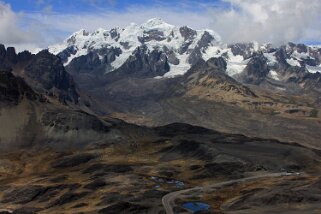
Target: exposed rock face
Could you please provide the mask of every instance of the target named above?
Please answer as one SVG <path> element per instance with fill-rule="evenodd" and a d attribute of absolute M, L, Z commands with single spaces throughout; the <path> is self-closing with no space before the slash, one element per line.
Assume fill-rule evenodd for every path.
<path fill-rule="evenodd" d="M 7 53 L 4 45 L 0 44 L 0 71 L 11 71 L 12 69 L 6 58 Z"/>
<path fill-rule="evenodd" d="M 117 29 L 111 29 L 110 34 L 111 38 L 117 41 L 118 41 L 118 40 L 120 36 L 119 31 L 118 33 Z"/>
<path fill-rule="evenodd" d="M 161 41 L 166 39 L 166 36 L 165 38 L 164 33 L 158 30 L 148 30 L 150 31 L 145 31 L 143 37 L 138 37 L 138 39 L 143 45 L 145 42 L 149 42 L 153 40 L 157 41 Z"/>
<path fill-rule="evenodd" d="M 0 71 L 10 71 L 12 70 L 12 66 L 16 64 L 18 61 L 18 57 L 16 53 L 14 48 L 12 47 L 8 47 L 6 50 L 4 45 L 0 44 Z"/>
<path fill-rule="evenodd" d="M 14 47 L 8 47 L 7 50 L 6 56 L 9 61 L 14 64 L 16 64 L 18 61 L 16 52 Z"/>
<path fill-rule="evenodd" d="M 219 95 L 220 93 L 225 94 L 223 93 L 227 92 L 238 95 L 248 97 L 246 96 L 253 97 L 257 96 L 250 89 L 244 86 L 232 78 L 228 76 L 225 72 L 226 68 L 226 61 L 221 57 L 219 58 L 212 58 L 207 61 L 200 61 L 187 72 L 184 76 L 184 80 L 185 80 L 184 84 L 190 89 L 187 90 L 192 90 L 196 87 L 201 88 L 198 90 L 207 89 L 210 96 L 212 90 L 213 95 Z"/>
<path fill-rule="evenodd" d="M 25 97 L 31 100 L 35 100 L 40 98 L 40 96 L 35 93 L 24 81 L 24 80 L 19 77 L 15 77 L 11 72 L 1 71 L 0 72 L 0 103 L 3 104 L 12 104 L 16 105 Z"/>
<path fill-rule="evenodd" d="M 234 55 L 240 55 L 244 57 L 244 59 L 247 59 L 251 57 L 254 51 L 254 44 L 252 43 L 237 43 L 235 44 L 231 44 L 227 47 L 231 49 L 231 50 Z"/>
<path fill-rule="evenodd" d="M 17 58 L 18 62 L 26 62 L 31 60 L 33 56 L 29 51 L 25 51 L 18 53 L 18 54 Z"/>
<path fill-rule="evenodd" d="M 284 88 L 290 92 L 302 92 L 304 93 L 310 91 L 313 87 L 318 92 L 318 81 L 311 79 L 314 73 L 320 73 L 321 69 L 320 64 L 320 53 L 318 48 L 314 47 L 310 47 L 303 44 L 298 44 L 290 43 L 277 47 L 272 47 L 272 45 L 267 45 L 255 47 L 253 43 L 245 44 L 236 44 L 228 45 L 234 55 L 238 55 L 244 58 L 246 65 L 245 69 L 241 73 L 234 76 L 243 83 L 249 84 L 260 85 L 262 84 L 266 86 L 270 80 L 270 78 L 279 85 L 283 85 Z M 276 85 L 270 84 L 271 89 Z M 269 74 L 269 71 L 272 71 L 274 75 Z M 257 56 L 262 55 L 261 59 Z M 312 85 L 312 87 L 308 86 Z"/>
<path fill-rule="evenodd" d="M 93 116 L 80 111 L 72 111 L 74 112 L 64 111 L 58 112 L 52 111 L 48 111 L 43 114 L 41 120 L 42 124 L 46 126 L 51 127 L 58 130 L 62 130 L 65 132 L 69 131 L 88 130 L 93 130 L 99 132 L 108 132 L 109 130 L 107 124 Z"/>
<path fill-rule="evenodd" d="M 71 76 L 67 73 L 59 57 L 49 53 L 47 50 L 44 50 L 35 55 L 28 66 L 25 69 L 25 74 L 28 79 L 33 83 L 32 85 L 37 89 L 41 91 L 43 90 L 49 95 L 57 96 L 60 101 L 64 102 L 68 101 L 72 102 L 77 103 L 79 96 L 76 90 L 76 87 Z"/>
<path fill-rule="evenodd" d="M 227 64 L 224 58 L 220 57 L 218 58 L 213 58 L 209 59 L 206 63 L 209 67 L 217 69 L 220 69 L 225 71 L 227 67 Z"/>
<path fill-rule="evenodd" d="M 161 51 L 155 50 L 150 52 L 146 46 L 142 46 L 137 48 L 133 55 L 129 57 L 129 58 L 120 68 L 113 72 L 109 73 L 106 77 L 107 81 L 118 79 L 124 77 L 128 78 L 129 77 L 135 77 L 146 78 L 158 76 L 162 76 L 169 71 L 169 67 L 168 60 L 166 54 Z"/>
<path fill-rule="evenodd" d="M 292 49 L 293 52 L 294 50 L 298 52 L 299 53 L 306 53 L 308 51 L 308 47 L 306 45 L 302 44 L 296 44 L 289 42 L 291 43 L 288 43 L 289 48 Z"/>
<path fill-rule="evenodd" d="M 71 71 L 74 74 L 80 74 L 82 73 L 95 75 L 95 76 L 104 74 L 106 72 L 111 71 L 112 67 L 111 68 L 111 64 L 121 53 L 121 49 L 117 48 L 102 48 L 101 50 L 95 51 L 90 52 L 88 55 L 81 56 L 72 60 L 70 64 L 68 65 L 67 69 Z"/>
<path fill-rule="evenodd" d="M 15 49 L 11 47 L 7 47 L 7 51 L 4 46 L 0 44 L 0 72 L 13 72 L 16 76 L 21 76 L 32 89 L 37 92 L 47 94 L 45 95 L 57 97 L 60 101 L 64 103 L 68 101 L 70 102 L 77 103 L 79 96 L 74 82 L 72 77 L 67 73 L 59 57 L 49 53 L 47 50 L 42 51 L 35 55 L 31 54 L 30 52 L 26 51 L 16 54 Z M 5 74 L 8 75 L 13 75 L 11 74 Z"/>
<path fill-rule="evenodd" d="M 75 46 L 70 46 L 72 47 L 69 47 L 61 52 L 56 56 L 59 56 L 60 57 L 63 63 L 66 63 L 67 62 L 69 57 L 74 54 L 76 54 L 77 50 L 73 47 Z"/>
<path fill-rule="evenodd" d="M 180 61 L 179 60 L 176 55 L 174 51 L 169 49 L 165 46 L 163 48 L 164 53 L 166 54 L 168 58 L 168 62 L 171 64 L 176 65 L 178 65 Z"/>
<path fill-rule="evenodd" d="M 85 55 L 75 58 L 66 66 L 66 70 L 72 74 L 74 79 L 80 87 L 85 88 L 92 88 L 93 85 L 99 85 L 104 78 L 104 75 L 109 72 L 113 70 L 112 64 L 115 60 L 121 53 L 121 49 L 112 47 L 110 48 L 102 48 L 98 50 L 92 50 L 89 54 Z"/>
<path fill-rule="evenodd" d="M 185 41 L 189 40 L 189 41 L 193 40 L 196 35 L 197 35 L 196 31 L 186 26 L 185 26 L 183 27 L 182 27 L 179 29 L 180 33 L 184 38 Z"/>
<path fill-rule="evenodd" d="M 306 74 L 301 78 L 299 83 L 301 83 L 303 84 L 305 89 L 308 90 L 312 91 L 316 91 L 320 93 L 321 93 L 321 73 L 315 73 L 311 74 L 309 73 L 307 74 Z"/>
<path fill-rule="evenodd" d="M 3 61 L 6 55 L 6 50 L 4 45 L 2 44 L 0 44 L 0 62 L 4 62 Z"/>
<path fill-rule="evenodd" d="M 111 47 L 112 48 L 104 48 L 100 49 L 97 53 L 101 56 L 103 56 L 102 63 L 107 64 L 109 64 L 115 61 L 116 57 L 118 57 L 122 52 L 123 51 L 119 48 L 115 48 Z"/>
<path fill-rule="evenodd" d="M 257 55 L 253 57 L 252 57 L 242 74 L 242 78 L 243 82 L 253 84 L 259 84 L 263 81 L 264 81 L 267 76 L 268 75 L 270 70 L 269 69 L 267 63 L 266 64 L 267 60 L 263 55 Z"/>
<path fill-rule="evenodd" d="M 278 64 L 276 66 L 277 69 L 280 70 L 285 70 L 289 67 L 291 66 L 287 63 L 286 59 L 287 61 L 287 55 L 285 46 L 281 46 L 280 48 L 276 50 L 275 54 L 276 60 L 277 58 Z"/>
<path fill-rule="evenodd" d="M 198 42 L 195 48 L 192 50 L 188 60 L 188 62 L 192 65 L 196 64 L 199 60 L 203 59 L 203 50 L 206 50 L 209 46 L 215 39 L 212 35 L 205 31 L 201 38 Z"/>

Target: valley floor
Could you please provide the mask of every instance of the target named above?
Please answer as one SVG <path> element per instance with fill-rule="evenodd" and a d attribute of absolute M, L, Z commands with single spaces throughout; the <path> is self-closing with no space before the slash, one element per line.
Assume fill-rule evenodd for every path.
<path fill-rule="evenodd" d="M 40 150 L 36 148 L 1 155 L 0 162 L 0 207 L 3 213 L 58 213 L 165 213 L 162 198 L 172 192 L 189 189 L 186 193 L 178 194 L 168 202 L 179 214 L 188 212 L 183 203 L 199 201 L 209 205 L 209 209 L 206 213 L 266 213 L 270 212 L 287 213 L 319 213 L 321 198 L 321 178 L 319 174 L 321 168 L 320 159 L 321 155 L 319 151 L 292 144 L 286 144 L 275 141 L 249 138 L 239 135 L 228 135 L 205 129 L 181 124 L 174 124 L 165 127 L 161 127 L 150 130 L 143 135 L 136 132 L 136 140 L 126 141 L 120 144 L 98 143 L 92 143 L 79 150 L 68 150 L 60 151 L 52 149 Z M 205 187 L 198 189 L 193 187 Z M 220 183 L 226 181 L 232 182 Z"/>

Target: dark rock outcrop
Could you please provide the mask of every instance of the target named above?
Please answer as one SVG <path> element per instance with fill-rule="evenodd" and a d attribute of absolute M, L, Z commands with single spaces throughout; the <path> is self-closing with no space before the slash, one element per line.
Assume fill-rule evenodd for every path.
<path fill-rule="evenodd" d="M 150 52 L 146 46 L 141 46 L 136 49 L 133 54 L 120 68 L 106 75 L 106 79 L 107 81 L 119 79 L 125 76 L 130 77 L 148 78 L 150 77 L 161 76 L 168 72 L 170 68 L 168 62 L 166 54 L 161 51 L 155 50 Z"/>
<path fill-rule="evenodd" d="M 281 46 L 280 48 L 276 50 L 275 55 L 276 58 L 278 62 L 277 69 L 279 70 L 283 70 L 287 69 L 290 65 L 286 61 L 288 57 L 287 54 L 285 46 Z"/>
<path fill-rule="evenodd" d="M 263 81 L 264 81 L 267 76 L 268 75 L 270 70 L 269 69 L 267 64 L 267 60 L 263 55 L 259 54 L 258 54 L 251 58 L 251 59 L 246 67 L 243 72 L 241 77 L 243 82 L 250 84 L 259 84 Z"/>
<path fill-rule="evenodd" d="M 7 50 L 6 57 L 8 60 L 10 62 L 14 64 L 16 64 L 18 61 L 16 52 L 14 47 L 8 47 Z"/>
<path fill-rule="evenodd" d="M 43 50 L 33 57 L 30 63 L 25 69 L 25 75 L 31 84 L 34 88 L 40 92 L 43 92 L 50 96 L 56 96 L 62 103 L 67 101 L 77 103 L 79 96 L 75 84 L 71 75 L 67 73 L 59 57 L 49 53 L 47 50 Z"/>
<path fill-rule="evenodd" d="M 252 57 L 252 56 L 254 52 L 254 44 L 252 43 L 235 43 L 237 44 L 232 44 L 228 45 L 228 49 L 229 47 L 234 55 L 239 55 L 243 56 L 244 59 L 248 59 L 248 58 Z"/>
<path fill-rule="evenodd" d="M 64 63 L 66 63 L 68 59 L 68 57 L 72 56 L 70 55 L 74 55 L 78 52 L 77 51 L 74 47 L 75 46 L 71 46 L 67 48 L 58 54 L 57 56 L 60 57 L 61 61 Z"/>
<path fill-rule="evenodd" d="M 3 60 L 5 59 L 6 54 L 6 50 L 4 45 L 2 44 L 0 44 L 0 63 L 4 61 Z"/>
<path fill-rule="evenodd" d="M 219 57 L 217 58 L 212 58 L 207 61 L 206 64 L 211 68 L 217 69 L 225 71 L 227 67 L 227 64 L 224 58 L 223 57 Z"/>
<path fill-rule="evenodd" d="M 117 48 L 103 48 L 96 51 L 92 51 L 86 55 L 81 56 L 74 59 L 73 59 L 67 67 L 67 70 L 74 75 L 82 75 L 80 74 L 96 76 L 102 75 L 106 72 L 110 71 L 112 69 L 111 64 L 116 58 L 118 56 L 121 54 L 121 49 Z"/>
<path fill-rule="evenodd" d="M 111 38 L 115 40 L 115 41 L 119 41 L 118 40 L 120 36 L 120 35 L 117 29 L 115 28 L 110 30 L 110 34 Z"/>
<path fill-rule="evenodd" d="M 142 37 L 138 37 L 138 40 L 143 44 L 147 42 L 154 41 L 152 40 L 161 41 L 166 39 L 166 36 L 165 38 L 164 33 L 160 31 L 156 30 L 149 30 L 151 31 L 146 31 L 144 32 L 144 36 Z"/>
<path fill-rule="evenodd" d="M 94 116 L 89 114 L 82 111 L 62 111 L 58 112 L 54 111 L 49 111 L 45 112 L 42 116 L 41 121 L 43 125 L 67 132 L 70 131 L 89 130 L 93 130 L 97 132 L 108 132 L 109 130 L 109 126 L 101 120 Z"/>
<path fill-rule="evenodd" d="M 14 47 L 7 47 L 7 50 L 3 44 L 0 44 L 0 65 L 4 63 L 6 63 L 8 65 L 13 65 L 17 63 L 19 59 Z"/>
<path fill-rule="evenodd" d="M 255 93 L 248 88 L 226 74 L 226 61 L 221 57 L 219 58 L 212 58 L 207 61 L 201 60 L 190 69 L 184 76 L 184 85 L 187 89 L 191 89 L 196 86 L 196 87 L 200 87 L 210 89 L 215 89 L 219 90 L 223 92 L 227 92 L 232 91 L 232 92 L 245 97 L 247 96 L 252 97 L 256 97 Z"/>
<path fill-rule="evenodd" d="M 169 50 L 165 45 L 163 48 L 163 50 L 167 56 L 168 58 L 168 62 L 174 65 L 178 65 L 179 63 L 180 62 L 175 53 L 173 50 Z"/>
<path fill-rule="evenodd" d="M 35 93 L 25 82 L 22 78 L 18 77 L 15 77 L 11 72 L 1 71 L 0 72 L 0 102 L 3 103 L 12 104 L 16 105 L 17 104 L 24 98 L 26 98 L 30 100 L 42 100 L 40 96 Z"/>
<path fill-rule="evenodd" d="M 186 26 L 185 26 L 183 27 L 182 27 L 179 29 L 180 33 L 186 42 L 188 40 L 193 40 L 194 38 L 197 34 L 198 33 L 194 30 Z"/>
<path fill-rule="evenodd" d="M 33 56 L 33 54 L 32 54 L 28 51 L 25 51 L 18 53 L 17 58 L 18 62 L 27 62 L 31 60 Z"/>
<path fill-rule="evenodd" d="M 214 41 L 215 38 L 209 33 L 206 31 L 205 31 L 201 38 L 198 42 L 196 46 L 192 51 L 191 49 L 191 53 L 188 59 L 188 62 L 192 65 L 196 64 L 198 61 L 202 59 L 202 50 L 206 50 L 209 46 L 212 41 Z"/>

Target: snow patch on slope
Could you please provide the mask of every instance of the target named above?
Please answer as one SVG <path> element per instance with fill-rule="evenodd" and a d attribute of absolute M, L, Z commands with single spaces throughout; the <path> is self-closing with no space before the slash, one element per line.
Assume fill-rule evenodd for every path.
<path fill-rule="evenodd" d="M 273 66 L 277 64 L 277 60 L 275 56 L 275 52 L 271 52 L 273 53 L 265 53 L 263 54 L 266 59 L 267 59 L 267 63 L 269 66 Z"/>
<path fill-rule="evenodd" d="M 317 73 L 317 72 L 321 73 L 321 65 L 317 66 L 312 66 L 306 65 L 307 71 L 310 73 Z"/>
<path fill-rule="evenodd" d="M 205 61 L 206 61 L 213 57 L 220 57 L 222 54 L 227 52 L 227 49 L 223 49 L 219 46 L 210 46 L 210 48 L 209 46 L 205 52 L 204 51 L 202 56 Z"/>
<path fill-rule="evenodd" d="M 300 67 L 300 64 L 298 60 L 296 59 L 290 58 L 292 59 L 286 59 L 287 63 L 292 66 L 296 66 Z"/>
<path fill-rule="evenodd" d="M 244 60 L 243 56 L 239 55 L 233 55 L 233 54 L 230 50 L 228 53 L 229 60 L 228 58 L 227 65 L 227 69 L 226 71 L 229 76 L 233 76 L 241 73 L 246 67 L 249 60 Z"/>
<path fill-rule="evenodd" d="M 269 75 L 272 79 L 279 81 L 280 80 L 279 76 L 277 72 L 273 70 L 270 70 Z"/>
<path fill-rule="evenodd" d="M 178 60 L 179 58 L 180 63 L 177 65 L 170 64 L 171 69 L 170 70 L 170 71 L 166 73 L 163 77 L 174 77 L 180 75 L 182 75 L 188 71 L 191 67 L 192 66 L 188 63 L 188 59 L 189 55 L 188 54 L 184 54 L 182 55 L 178 55 Z"/>

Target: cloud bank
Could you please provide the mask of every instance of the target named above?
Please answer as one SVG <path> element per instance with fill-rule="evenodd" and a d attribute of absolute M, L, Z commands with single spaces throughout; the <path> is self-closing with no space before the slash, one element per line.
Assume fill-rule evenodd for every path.
<path fill-rule="evenodd" d="M 277 44 L 284 43 L 290 41 L 298 42 L 299 41 L 321 41 L 321 0 L 235 0 L 222 0 L 230 4 L 230 9 L 225 10 L 213 9 L 211 12 L 213 18 L 211 27 L 217 31 L 226 42 L 246 42 L 250 41 L 267 42 L 271 42 Z"/>

